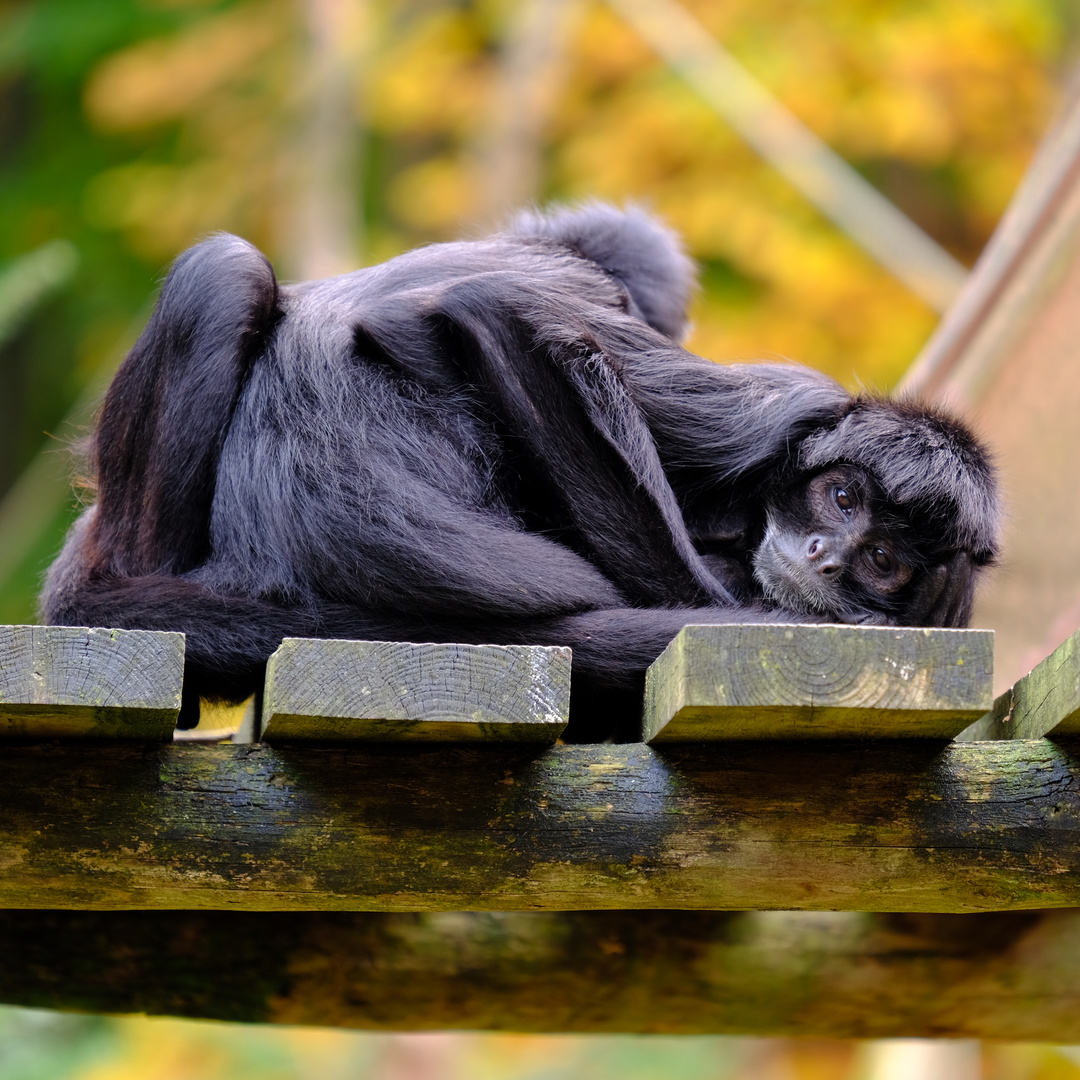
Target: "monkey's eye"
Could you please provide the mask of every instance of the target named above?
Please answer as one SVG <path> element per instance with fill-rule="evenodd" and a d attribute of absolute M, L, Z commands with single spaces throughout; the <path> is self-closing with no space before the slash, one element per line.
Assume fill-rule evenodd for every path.
<path fill-rule="evenodd" d="M 894 567 L 894 561 L 890 553 L 881 547 L 874 547 L 869 550 L 870 556 L 877 569 L 883 573 L 890 573 Z"/>
<path fill-rule="evenodd" d="M 849 514 L 855 509 L 855 499 L 845 488 L 836 488 L 833 493 L 836 504 L 845 514 Z"/>

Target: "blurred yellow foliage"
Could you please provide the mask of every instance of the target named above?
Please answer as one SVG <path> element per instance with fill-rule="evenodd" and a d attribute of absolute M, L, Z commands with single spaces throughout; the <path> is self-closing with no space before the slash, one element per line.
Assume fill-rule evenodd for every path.
<path fill-rule="evenodd" d="M 397 218 L 406 225 L 419 231 L 427 230 L 437 235 L 444 230 L 449 222 L 462 223 L 466 221 L 474 206 L 468 178 L 458 162 L 450 157 L 438 157 L 425 160 L 415 165 L 404 168 L 391 182 L 387 194 L 388 203 Z"/>
<path fill-rule="evenodd" d="M 384 22 L 384 35 L 375 51 L 371 82 L 372 89 L 368 117 L 371 125 L 391 138 L 406 139 L 420 135 L 469 136 L 484 115 L 484 97 L 490 86 L 491 64 L 484 54 L 478 28 L 466 10 L 446 5 L 397 24 Z M 452 214 L 439 224 L 453 220 Z"/>
<path fill-rule="evenodd" d="M 910 362 L 938 319 L 752 153 L 711 109 L 600 0 L 566 0 L 577 5 L 559 76 L 539 124 L 537 201 L 599 197 L 649 205 L 684 235 L 690 253 L 703 261 L 703 289 L 695 304 L 692 347 L 713 358 L 788 356 L 819 366 L 847 382 L 889 387 Z M 795 113 L 960 259 L 972 263 L 1008 201 L 1057 102 L 1063 30 L 1054 0 L 928 0 L 916 5 L 889 5 L 870 0 L 725 0 L 685 0 L 685 6 Z M 268 0 L 211 10 L 173 37 L 141 42 L 103 60 L 86 83 L 85 108 L 100 130 L 116 133 L 173 123 L 179 134 L 171 161 L 136 159 L 100 173 L 85 191 L 85 217 L 97 228 L 121 231 L 139 254 L 162 262 L 211 228 L 240 231 L 280 260 L 285 252 L 300 132 L 309 124 L 301 92 L 314 59 L 303 29 L 307 0 Z M 510 0 L 466 4 L 367 0 L 362 63 L 354 73 L 347 104 L 359 126 L 360 166 L 339 181 L 365 209 L 366 255 L 373 260 L 425 241 L 472 233 L 474 223 L 489 218 L 482 203 L 483 138 L 494 120 L 497 90 L 513 72 L 500 71 L 502 43 L 519 7 Z"/>
<path fill-rule="evenodd" d="M 281 27 L 274 5 L 259 0 L 196 23 L 185 33 L 172 39 L 143 41 L 103 61 L 90 76 L 85 89 L 85 106 L 90 119 L 104 132 L 136 129 L 180 118 L 207 105 L 210 94 L 232 84 L 245 69 L 257 61 L 280 37 Z"/>

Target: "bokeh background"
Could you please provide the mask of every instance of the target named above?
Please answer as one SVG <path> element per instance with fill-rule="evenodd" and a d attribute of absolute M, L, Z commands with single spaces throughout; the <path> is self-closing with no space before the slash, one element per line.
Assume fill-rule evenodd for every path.
<path fill-rule="evenodd" d="M 379 261 L 421 243 L 484 233 L 522 204 L 595 198 L 643 203 L 678 229 L 702 271 L 689 347 L 713 359 L 793 358 L 823 369 L 847 384 L 887 389 L 899 379 L 937 323 L 941 306 L 920 297 L 792 185 L 627 15 L 634 4 L 568 0 L 0 0 L 0 623 L 32 621 L 39 577 L 57 549 L 75 504 L 66 487 L 67 447 L 83 431 L 102 388 L 145 319 L 164 268 L 181 249 L 213 230 L 233 230 L 263 247 L 284 279 L 327 275 Z M 702 31 L 954 260 L 969 268 L 984 247 L 1071 81 L 1080 43 L 1080 7 L 1072 0 L 681 0 Z M 6 1080 L 77 1078 L 596 1077 L 824 1078 L 886 1075 L 866 1045 L 772 1040 L 475 1036 L 379 1036 L 144 1020 L 113 1020 L 0 1010 L 0 1077 Z M 991 1046 L 964 1050 L 957 1077 L 1054 1078 L 1080 1076 L 1077 1059 L 1068 1048 Z"/>

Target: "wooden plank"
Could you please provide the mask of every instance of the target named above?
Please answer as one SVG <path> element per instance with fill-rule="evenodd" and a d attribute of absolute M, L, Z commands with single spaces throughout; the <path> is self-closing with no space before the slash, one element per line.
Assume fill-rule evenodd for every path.
<path fill-rule="evenodd" d="M 824 625 L 712 625 L 685 627 L 647 672 L 643 729 L 647 741 L 853 738 L 952 738 L 991 707 L 993 635 L 990 631 L 909 629 Z"/>
<path fill-rule="evenodd" d="M 1008 726 L 1002 727 L 1003 723 L 1007 722 L 1011 714 L 1013 701 L 1013 690 L 1010 688 L 996 697 L 989 711 L 955 737 L 956 742 L 972 742 L 1012 738 L 1012 728 Z"/>
<path fill-rule="evenodd" d="M 0 1001 L 22 1006 L 385 1030 L 458 1030 L 713 1033 L 851 1038 L 915 1036 L 1080 1042 L 1080 912 L 913 916 L 776 912 L 652 912 L 355 914 L 323 913 L 2 911 L 0 915 Z"/>
<path fill-rule="evenodd" d="M 996 700 L 990 712 L 965 731 L 962 737 L 968 740 L 1028 739 L 1048 735 L 1063 736 L 1080 734 L 1080 630 L 1061 644 L 1053 653 Z"/>
<path fill-rule="evenodd" d="M 252 910 L 560 910 L 614 908 L 968 911 L 1080 906 L 1080 759 L 1065 745 L 1046 740 L 940 744 L 919 740 L 840 742 L 558 746 L 539 749 L 528 744 L 154 745 L 127 743 L 11 745 L 0 759 L 0 908 L 246 908 Z"/>
<path fill-rule="evenodd" d="M 263 738 L 269 741 L 412 740 L 440 741 L 495 740 L 552 743 L 560 736 L 568 721 L 571 655 L 569 648 L 325 640 L 288 638 L 269 660 L 263 706 Z"/>
<path fill-rule="evenodd" d="M 29 738 L 52 737 L 170 739 L 180 710 L 184 652 L 184 634 L 96 628 L 0 625 L 0 737 Z"/>

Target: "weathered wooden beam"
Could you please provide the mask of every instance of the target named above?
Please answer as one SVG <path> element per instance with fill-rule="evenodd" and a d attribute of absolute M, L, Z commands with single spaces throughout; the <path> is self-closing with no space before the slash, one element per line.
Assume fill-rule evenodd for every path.
<path fill-rule="evenodd" d="M 955 744 L 897 740 L 872 742 L 758 743 L 580 746 L 355 744 L 351 747 L 113 744 L 10 746 L 0 758 L 0 906 L 16 908 L 244 908 L 254 910 L 551 910 L 633 908 L 973 911 L 1080 905 L 1080 761 L 1067 746 L 1045 740 Z"/>
<path fill-rule="evenodd" d="M 990 631 L 909 629 L 823 625 L 704 625 L 685 627 L 647 672 L 644 717 L 645 739 L 658 742 L 742 739 L 801 739 L 879 737 L 951 738 L 991 708 L 994 634 Z"/>
<path fill-rule="evenodd" d="M 185 644 L 183 634 L 79 627 L 0 625 L 0 736 L 20 738 L 51 737 L 169 739 L 179 714 Z"/>
<path fill-rule="evenodd" d="M 532 1031 L 714 1033 L 848 1037 L 941 1036 L 1060 1042 L 1080 1041 L 1080 912 L 900 916 L 830 913 L 625 912 L 362 914 L 324 913 L 0 911 L 0 1001 L 26 1006 L 389 1030 L 454 1029 Z"/>
<path fill-rule="evenodd" d="M 571 654 L 570 648 L 323 640 L 288 638 L 269 659 L 263 703 L 263 737 L 269 741 L 321 740 L 424 741 L 502 740 L 553 743 L 567 726 L 569 709 Z"/>
<path fill-rule="evenodd" d="M 1069 638 L 1010 689 L 998 697 L 989 713 L 963 732 L 963 740 L 1033 739 L 1046 735 L 1065 736 L 1080 734 L 1080 630 Z"/>

